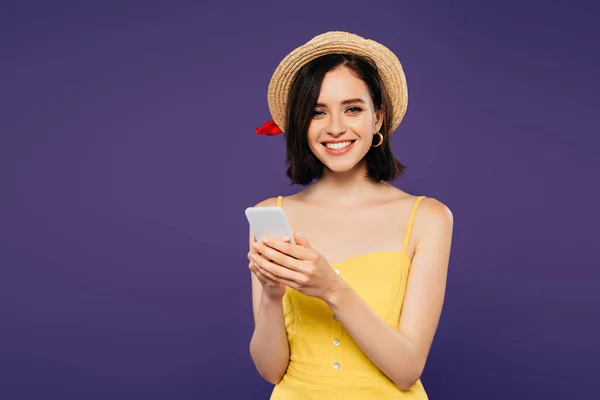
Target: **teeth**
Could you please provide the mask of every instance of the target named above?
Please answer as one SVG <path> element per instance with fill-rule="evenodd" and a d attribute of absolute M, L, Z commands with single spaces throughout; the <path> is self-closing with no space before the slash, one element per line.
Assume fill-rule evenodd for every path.
<path fill-rule="evenodd" d="M 335 149 L 337 150 L 345 148 L 352 144 L 352 142 L 350 141 L 345 141 L 347 142 L 331 143 L 326 143 L 326 147 L 330 148 L 331 149 Z"/>

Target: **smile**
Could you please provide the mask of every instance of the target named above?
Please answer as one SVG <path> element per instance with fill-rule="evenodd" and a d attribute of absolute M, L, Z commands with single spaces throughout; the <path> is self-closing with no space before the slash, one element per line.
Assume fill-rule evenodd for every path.
<path fill-rule="evenodd" d="M 337 142 L 333 143 L 334 142 L 322 143 L 328 153 L 334 155 L 340 155 L 345 153 L 349 151 L 352 147 L 352 146 L 355 142 L 355 140 L 350 140 L 352 141 Z"/>

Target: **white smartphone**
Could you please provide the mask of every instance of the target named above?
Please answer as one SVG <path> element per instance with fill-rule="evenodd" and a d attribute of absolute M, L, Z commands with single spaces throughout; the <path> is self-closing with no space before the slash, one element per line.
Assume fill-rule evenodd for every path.
<path fill-rule="evenodd" d="M 284 210 L 280 207 L 250 207 L 245 210 L 245 214 L 251 228 L 253 234 L 259 242 L 263 238 L 269 238 L 288 237 L 291 243 L 295 245 L 292 229 L 285 215 Z"/>

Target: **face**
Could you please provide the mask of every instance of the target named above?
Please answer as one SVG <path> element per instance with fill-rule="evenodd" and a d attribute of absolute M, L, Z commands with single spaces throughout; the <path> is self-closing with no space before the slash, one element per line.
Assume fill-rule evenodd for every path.
<path fill-rule="evenodd" d="M 324 77 L 319 96 L 307 134 L 309 146 L 317 158 L 324 164 L 326 168 L 334 172 L 345 172 L 361 166 L 364 157 L 372 146 L 374 135 L 381 127 L 381 112 L 375 113 L 374 108 L 368 88 L 364 81 L 358 78 L 347 68 L 342 66 L 327 73 Z"/>

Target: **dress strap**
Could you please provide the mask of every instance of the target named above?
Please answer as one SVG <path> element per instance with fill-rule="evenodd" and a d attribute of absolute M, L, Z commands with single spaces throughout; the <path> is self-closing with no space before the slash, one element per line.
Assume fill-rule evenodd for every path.
<path fill-rule="evenodd" d="M 412 230 L 413 225 L 417 210 L 419 203 L 427 196 L 420 196 L 415 200 L 410 217 L 405 235 L 405 237 L 402 252 L 405 253 L 407 252 L 410 237 Z"/>
<path fill-rule="evenodd" d="M 281 207 L 280 208 L 282 207 L 282 200 L 283 196 L 278 196 L 277 201 L 277 207 Z"/>

